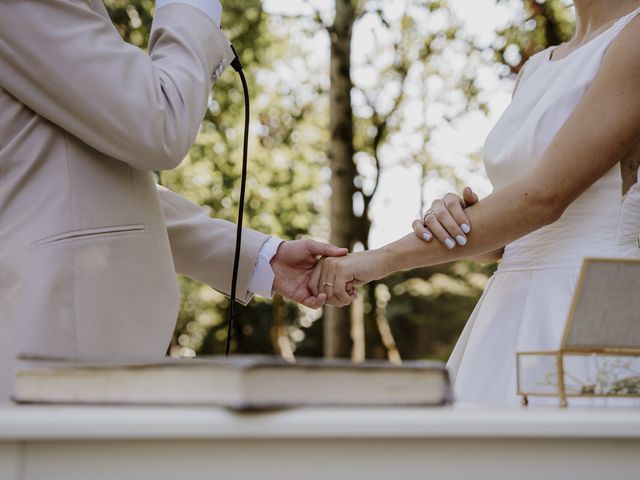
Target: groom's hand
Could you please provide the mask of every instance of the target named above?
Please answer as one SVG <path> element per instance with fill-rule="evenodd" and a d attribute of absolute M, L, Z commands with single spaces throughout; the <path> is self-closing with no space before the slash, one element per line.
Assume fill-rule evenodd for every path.
<path fill-rule="evenodd" d="M 274 290 L 281 295 L 308 307 L 316 309 L 321 307 L 327 302 L 327 295 L 323 293 L 315 295 L 308 289 L 308 281 L 320 257 L 336 257 L 345 256 L 349 251 L 345 248 L 340 248 L 308 239 L 284 242 L 280 245 L 276 254 L 272 259 L 270 263 L 275 276 L 274 283 Z"/>

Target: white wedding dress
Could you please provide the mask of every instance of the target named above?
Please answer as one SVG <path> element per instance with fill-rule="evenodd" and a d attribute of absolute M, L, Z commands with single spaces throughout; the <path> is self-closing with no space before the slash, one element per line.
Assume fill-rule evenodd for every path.
<path fill-rule="evenodd" d="M 640 258 L 640 187 L 636 183 L 623 197 L 620 166 L 616 165 L 576 200 L 557 222 L 536 231 L 506 246 L 502 260 L 470 318 L 448 362 L 457 402 L 500 406 L 519 405 L 520 399 L 516 393 L 516 352 L 558 349 L 583 258 L 588 257 L 623 257 Z M 607 48 L 627 24 L 640 13 L 639 9 L 621 18 L 605 31 L 565 57 L 552 60 L 550 48 L 531 57 L 527 63 L 512 102 L 487 138 L 484 149 L 485 168 L 494 188 L 501 188 L 526 175 L 537 163 L 555 135 L 580 101 L 598 71 Z M 569 403 L 607 404 L 617 400 L 595 399 L 569 399 Z M 547 398 L 530 398 L 532 403 L 558 403 Z M 572 365 L 573 370 L 588 369 L 586 365 Z"/>

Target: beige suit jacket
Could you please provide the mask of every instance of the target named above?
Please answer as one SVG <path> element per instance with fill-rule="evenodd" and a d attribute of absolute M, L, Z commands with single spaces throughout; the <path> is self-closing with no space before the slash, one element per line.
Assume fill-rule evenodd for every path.
<path fill-rule="evenodd" d="M 226 37 L 205 13 L 185 4 L 172 4 L 159 9 L 154 20 L 148 54 L 122 41 L 100 0 L 1 0 L 0 5 L 0 400 L 10 391 L 16 354 L 163 355 L 170 341 L 180 304 L 176 272 L 198 279 L 225 293 L 230 289 L 236 225 L 209 218 L 198 206 L 155 184 L 152 171 L 172 168 L 179 164 L 193 142 L 205 112 L 211 85 L 233 58 Z M 245 231 L 238 287 L 238 298 L 249 300 L 247 288 L 260 248 L 268 237 L 253 231 Z"/>

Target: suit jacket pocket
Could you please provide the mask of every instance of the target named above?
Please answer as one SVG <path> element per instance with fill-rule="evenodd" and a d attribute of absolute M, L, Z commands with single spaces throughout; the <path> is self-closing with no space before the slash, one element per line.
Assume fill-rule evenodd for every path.
<path fill-rule="evenodd" d="M 86 240 L 109 237 L 141 234 L 145 232 L 145 226 L 141 224 L 136 224 L 132 225 L 122 225 L 106 227 L 77 230 L 64 233 L 58 234 L 41 239 L 32 243 L 31 248 L 38 249 L 61 244 L 65 244 L 76 241 Z"/>

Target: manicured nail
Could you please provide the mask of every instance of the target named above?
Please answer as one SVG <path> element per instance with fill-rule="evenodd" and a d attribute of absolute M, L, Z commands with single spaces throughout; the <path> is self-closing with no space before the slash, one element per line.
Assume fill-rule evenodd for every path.
<path fill-rule="evenodd" d="M 431 241 L 432 237 L 430 233 L 426 232 L 422 236 L 425 241 Z"/>
<path fill-rule="evenodd" d="M 457 241 L 459 245 L 463 246 L 466 245 L 467 241 L 466 237 L 462 236 L 463 235 L 458 235 L 456 238 Z"/>
<path fill-rule="evenodd" d="M 465 234 L 468 234 L 471 230 L 471 228 L 465 223 L 464 222 L 461 226 L 461 228 Z"/>
<path fill-rule="evenodd" d="M 452 249 L 455 247 L 455 244 L 453 240 L 449 238 L 448 237 L 445 241 L 445 244 L 447 248 Z"/>

